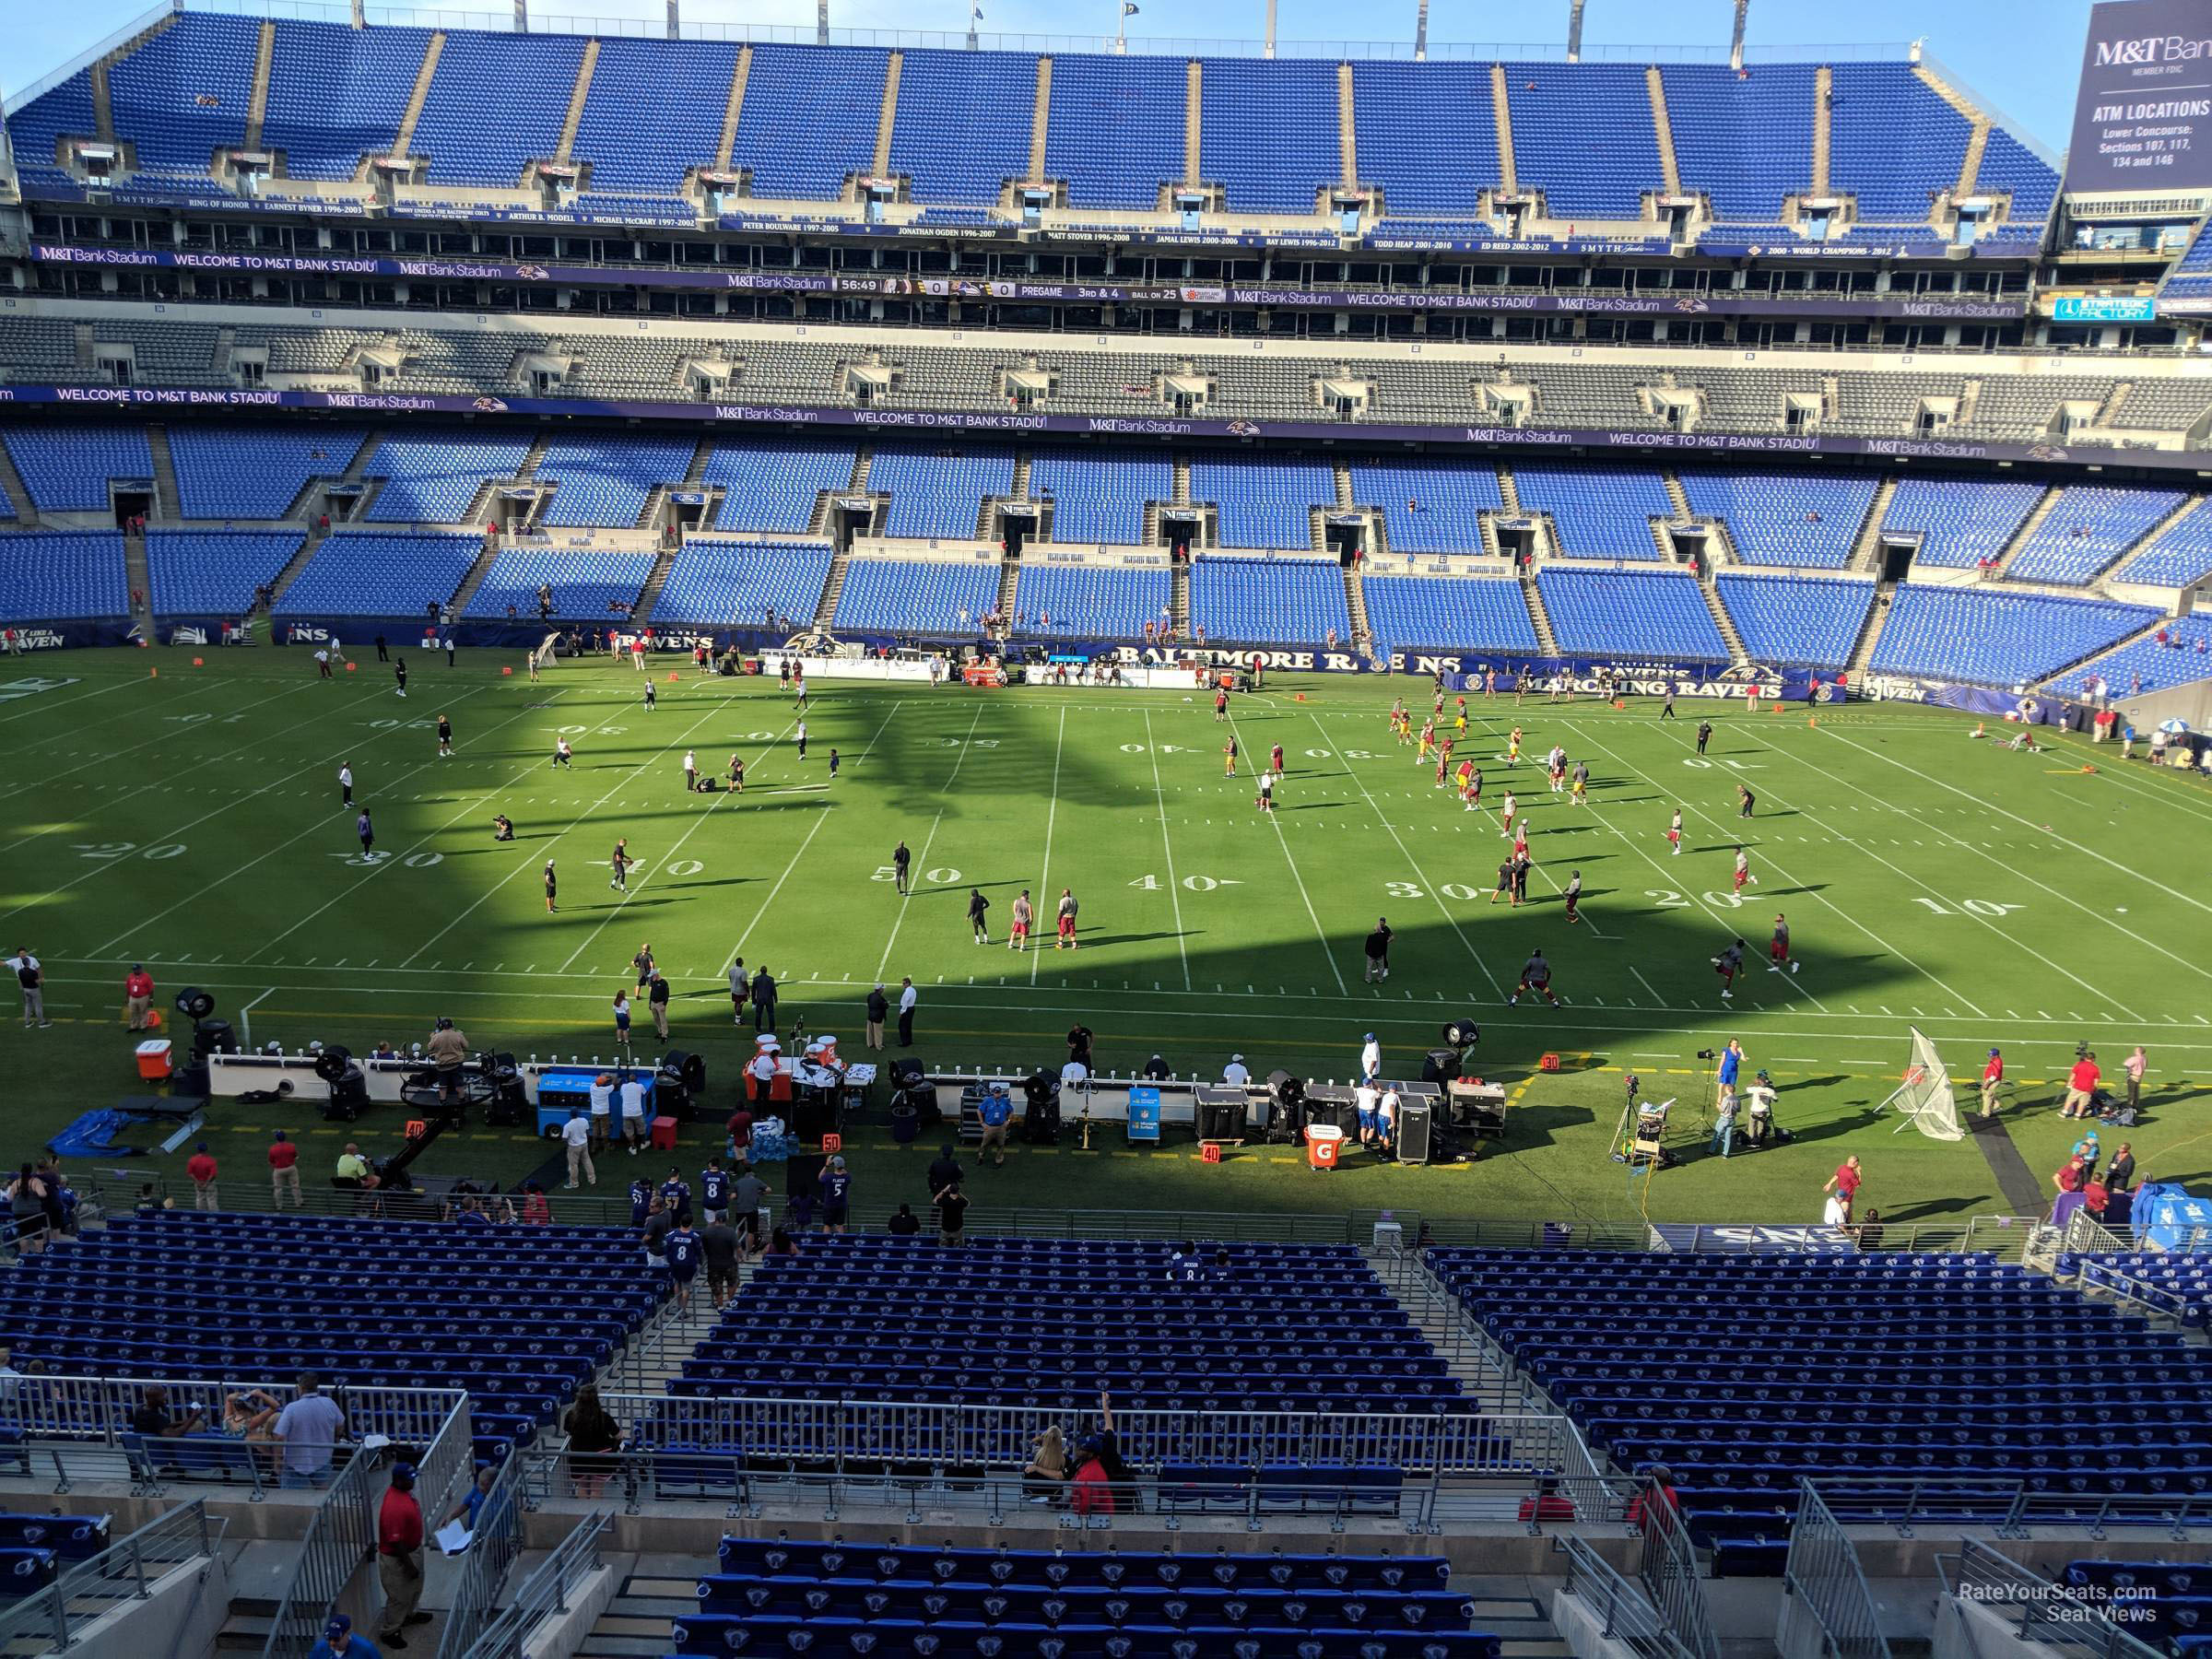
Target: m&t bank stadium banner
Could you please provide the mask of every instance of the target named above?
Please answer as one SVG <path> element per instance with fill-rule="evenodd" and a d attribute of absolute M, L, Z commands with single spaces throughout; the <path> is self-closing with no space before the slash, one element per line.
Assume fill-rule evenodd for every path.
<path fill-rule="evenodd" d="M 2091 8 L 2065 182 L 2065 192 L 2181 191 L 2212 187 L 2212 6 L 2200 0 L 2104 0 Z"/>

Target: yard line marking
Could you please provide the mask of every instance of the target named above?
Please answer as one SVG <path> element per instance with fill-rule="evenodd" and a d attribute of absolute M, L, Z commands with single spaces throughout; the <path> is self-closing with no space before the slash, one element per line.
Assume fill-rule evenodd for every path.
<path fill-rule="evenodd" d="M 1171 841 L 1157 757 L 1157 746 L 1151 725 L 1148 709 L 1144 715 L 1147 736 L 1147 747 L 1154 779 L 1156 800 L 1159 809 L 1163 845 L 1170 879 L 1169 888 L 1186 991 L 1193 989 L 1172 856 Z"/>
<path fill-rule="evenodd" d="M 894 911 L 894 922 L 877 971 L 878 982 L 882 979 L 900 928 L 906 909 L 911 900 L 911 894 L 902 897 Z M 948 794 L 970 749 L 973 734 L 979 722 L 983 704 L 979 704 L 968 732 L 963 737 L 958 756 L 943 787 L 943 792 Z M 940 807 L 933 821 L 918 861 L 925 871 L 928 866 L 928 853 L 945 810 Z"/>
<path fill-rule="evenodd" d="M 751 933 L 759 924 L 799 863 L 814 837 L 830 818 L 830 813 L 824 811 L 817 814 L 816 820 L 757 912 L 752 921 L 741 934 L 723 967 L 720 977 L 725 982 L 731 968 L 746 947 Z M 865 762 L 884 731 L 903 704 L 903 700 L 894 702 L 855 764 L 856 769 Z M 820 983 L 829 982 L 807 981 L 801 983 Z"/>
<path fill-rule="evenodd" d="M 1337 966 L 1325 931 L 1323 927 L 1276 814 L 1271 811 L 1265 815 L 1270 820 L 1289 869 L 1334 978 L 1341 994 L 1349 994 Z M 1250 752 L 1243 744 L 1241 730 L 1232 712 L 1230 717 L 1232 735 L 1240 751 L 1249 759 Z"/>
<path fill-rule="evenodd" d="M 270 858 L 326 828 L 326 819 L 310 825 L 233 870 L 211 882 L 204 884 L 192 893 L 151 915 L 141 918 L 113 938 L 98 947 L 95 954 L 103 954 L 129 936 L 132 932 L 147 926 L 165 918 L 197 899 L 230 881 Z M 314 917 L 322 913 L 339 899 L 349 895 L 382 870 L 399 864 L 410 853 L 420 849 L 426 842 L 428 838 L 418 839 L 408 850 L 408 853 L 400 854 L 370 870 L 367 877 L 302 916 L 281 933 L 261 942 L 261 948 L 272 947 Z M 489 728 L 488 732 L 496 732 L 538 711 L 531 708 L 524 708 Z M 398 782 L 437 764 L 434 757 L 400 774 Z M 445 823 L 449 825 L 466 813 L 479 809 L 481 797 L 472 800 Z M 477 693 L 472 689 L 449 701 L 456 703 Z M 200 819 L 192 820 L 195 824 L 226 809 L 218 807 Z M 253 798 L 252 794 L 234 798 L 229 805 Z M 518 781 L 524 774 L 517 774 Z M 315 764 L 327 764 L 326 760 Z"/>
<path fill-rule="evenodd" d="M 1661 1008 L 1665 1007 L 1665 999 L 1631 962 L 1630 971 L 1653 998 L 1656 1006 Z"/>
<path fill-rule="evenodd" d="M 2205 977 L 2212 979 L 2212 970 L 2194 960 L 2169 949 L 2066 893 L 2039 881 L 2021 865 L 1994 858 L 1993 854 L 1977 850 L 1971 842 L 1929 824 L 1942 838 L 1984 859 L 2019 879 L 2109 926 L 2179 965 Z M 1846 780 L 1794 750 L 1769 744 L 1754 735 L 1754 739 L 1769 751 L 1795 760 L 1844 787 L 1853 787 Z"/>
<path fill-rule="evenodd" d="M 129 686 L 149 684 L 150 680 L 119 679 L 98 688 L 50 701 L 39 702 L 35 694 L 25 697 L 24 700 L 33 705 L 16 713 L 0 717 L 0 725 L 37 714 L 73 707 L 76 704 Z"/>
<path fill-rule="evenodd" d="M 2123 864 L 2092 848 L 2053 831 L 2047 831 L 2024 817 L 1986 801 L 1977 803 L 1986 808 L 2040 833 L 2050 833 L 2055 841 L 2126 875 L 2145 881 L 2160 891 L 2210 914 L 2212 906 L 2186 892 L 2168 887 L 2141 869 Z M 1855 749 L 1897 767 L 1932 785 L 1966 799 L 1975 799 L 1960 789 L 1906 763 L 1856 743 L 1840 732 L 1830 731 L 1830 735 Z"/>
<path fill-rule="evenodd" d="M 734 694 L 714 708 L 700 715 L 676 738 L 636 766 L 621 779 L 608 786 L 599 798 L 571 818 L 542 851 L 547 853 L 602 806 L 617 790 L 626 787 L 641 772 L 659 762 L 679 745 L 683 745 L 699 727 L 724 712 L 737 699 Z M 514 877 L 535 865 L 542 869 L 537 861 L 537 852 L 533 852 L 498 881 L 489 887 L 466 907 L 453 916 L 435 933 L 427 938 L 401 962 L 400 967 L 406 967 Z M 792 729 L 788 724 L 775 741 L 779 742 Z M 667 857 L 656 859 L 656 865 L 667 863 Z M 719 794 L 712 806 L 718 806 L 723 796 Z M 668 856 L 673 856 L 675 849 L 670 848 Z M 722 792 L 726 795 L 735 792 Z M 553 862 L 548 855 L 546 862 Z M 596 930 L 591 937 L 596 937 Z"/>
<path fill-rule="evenodd" d="M 1057 792 L 1064 746 L 1066 708 L 1064 703 L 1059 712 L 1042 868 L 1038 889 L 1041 897 L 1050 902 L 1049 887 L 1050 861 L 1054 826 L 1056 819 Z M 1030 958 L 1030 982 L 1035 985 L 1042 957 L 1041 949 L 1030 948 L 1025 940 L 1025 949 Z"/>

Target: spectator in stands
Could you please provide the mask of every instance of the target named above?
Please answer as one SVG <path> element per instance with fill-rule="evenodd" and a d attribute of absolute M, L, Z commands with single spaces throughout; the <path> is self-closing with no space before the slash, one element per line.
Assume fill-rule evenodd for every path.
<path fill-rule="evenodd" d="M 1863 1179 L 1863 1171 L 1859 1158 L 1855 1154 L 1848 1156 L 1836 1170 L 1823 1188 L 1824 1194 L 1831 1194 L 1841 1198 L 1847 1220 Z"/>
<path fill-rule="evenodd" d="M 379 1512 L 378 1535 L 379 1578 L 384 1599 L 381 1640 L 390 1648 L 406 1649 L 405 1628 L 429 1622 L 431 1615 L 418 1609 L 425 1579 L 423 1552 L 427 1530 L 420 1506 L 414 1494 L 418 1470 L 412 1463 L 394 1463 Z"/>
<path fill-rule="evenodd" d="M 1077 1466 L 1070 1488 L 1072 1510 L 1080 1517 L 1099 1516 L 1108 1524 L 1115 1512 L 1115 1500 L 1111 1474 L 1103 1458 L 1100 1440 L 1088 1437 L 1079 1448 Z"/>
<path fill-rule="evenodd" d="M 1047 1426 L 1033 1443 L 1030 1456 L 1022 1470 L 1022 1488 L 1025 1499 L 1031 1503 L 1046 1504 L 1057 1501 L 1065 1491 L 1068 1472 L 1065 1435 L 1060 1424 L 1054 1423 Z"/>
<path fill-rule="evenodd" d="M 675 1227 L 675 1218 L 665 1200 L 657 1195 L 651 1200 L 646 1219 L 641 1230 L 641 1241 L 645 1263 L 650 1266 L 665 1266 L 666 1263 L 666 1239 Z"/>
<path fill-rule="evenodd" d="M 1679 1500 L 1673 1472 L 1666 1465 L 1657 1464 L 1647 1471 L 1650 1483 L 1631 1504 L 1627 1516 L 1628 1524 L 1649 1536 L 1669 1519 L 1679 1520 Z"/>
<path fill-rule="evenodd" d="M 963 1244 L 965 1218 L 970 1201 L 956 1182 L 946 1186 L 932 1195 L 937 1209 L 940 1243 L 948 1247 Z"/>
<path fill-rule="evenodd" d="M 549 1200 L 541 1183 L 533 1180 L 524 1183 L 524 1199 L 520 1218 L 524 1224 L 543 1226 L 549 1225 L 552 1219 Z"/>
<path fill-rule="evenodd" d="M 1550 1475 L 1540 1477 L 1537 1491 L 1521 1501 L 1517 1517 L 1524 1522 L 1572 1522 L 1576 1517 L 1572 1501 L 1559 1493 L 1559 1477 Z"/>
<path fill-rule="evenodd" d="M 297 1167 L 299 1148 L 283 1129 L 276 1130 L 266 1154 L 271 1171 L 274 1208 L 282 1209 L 288 1192 L 295 1208 L 303 1206 L 303 1198 Z"/>
<path fill-rule="evenodd" d="M 919 1235 L 920 1228 L 918 1218 L 914 1217 L 908 1204 L 901 1203 L 896 1214 L 888 1221 L 887 1231 L 893 1236 L 908 1238 Z"/>
<path fill-rule="evenodd" d="M 778 1226 L 773 1229 L 765 1254 L 771 1257 L 796 1257 L 799 1253 L 798 1248 L 793 1237 L 784 1228 Z"/>
<path fill-rule="evenodd" d="M 2053 1177 L 2054 1188 L 2061 1194 L 2081 1192 L 2087 1185 L 2090 1178 L 2090 1166 L 2079 1154 L 2070 1155 L 2066 1162 Z"/>
<path fill-rule="evenodd" d="M 310 1371 L 300 1375 L 296 1398 L 282 1409 L 272 1431 L 284 1447 L 281 1485 L 286 1489 L 321 1488 L 330 1482 L 336 1439 L 347 1431 L 347 1419 L 340 1406 L 322 1392 L 319 1375 Z"/>
<path fill-rule="evenodd" d="M 748 1166 L 732 1184 L 730 1200 L 733 1221 L 743 1235 L 749 1252 L 757 1255 L 761 1250 L 770 1190 L 766 1182 Z"/>
<path fill-rule="evenodd" d="M 745 1248 L 744 1239 L 725 1210 L 713 1214 L 699 1235 L 712 1307 L 723 1309 L 735 1293 L 739 1265 Z"/>
<path fill-rule="evenodd" d="M 596 1385 L 588 1383 L 579 1391 L 575 1404 L 565 1416 L 561 1426 L 568 1438 L 571 1474 L 580 1496 L 594 1498 L 616 1469 L 615 1454 L 620 1452 L 625 1438 L 618 1423 L 604 1409 Z"/>
<path fill-rule="evenodd" d="M 465 1530 L 472 1534 L 477 1530 L 486 1503 L 499 1477 L 499 1465 L 488 1465 L 477 1472 L 463 1500 L 445 1518 L 446 1525 L 457 1521 L 464 1523 Z"/>
<path fill-rule="evenodd" d="M 135 963 L 125 981 L 125 1023 L 130 1030 L 143 1030 L 148 1029 L 152 1000 L 155 993 L 155 982 L 142 963 Z"/>
<path fill-rule="evenodd" d="M 255 1444 L 273 1444 L 271 1428 L 281 1413 L 282 1403 L 265 1391 L 251 1390 L 227 1395 L 224 1401 L 222 1429 L 228 1436 Z"/>
<path fill-rule="evenodd" d="M 140 1405 L 133 1411 L 130 1420 L 133 1432 L 152 1438 L 178 1438 L 198 1431 L 205 1422 L 205 1410 L 196 1406 L 183 1415 L 171 1415 L 168 1389 L 156 1385 L 146 1388 Z"/>
<path fill-rule="evenodd" d="M 44 1182 L 36 1172 L 32 1164 L 26 1162 L 21 1166 L 18 1176 L 6 1189 L 16 1243 L 20 1253 L 36 1253 L 44 1247 L 48 1232 Z"/>
<path fill-rule="evenodd" d="M 207 1143 L 202 1141 L 195 1144 L 195 1152 L 186 1162 L 186 1171 L 194 1182 L 195 1209 L 212 1211 L 218 1208 L 217 1183 L 218 1162 L 208 1150 Z"/>

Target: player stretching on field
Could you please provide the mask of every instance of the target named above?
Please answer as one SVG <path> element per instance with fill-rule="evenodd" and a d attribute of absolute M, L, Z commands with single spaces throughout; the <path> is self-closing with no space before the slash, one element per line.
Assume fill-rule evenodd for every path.
<path fill-rule="evenodd" d="M 1534 950 L 1524 967 L 1516 991 L 1509 998 L 1509 1005 L 1518 1003 L 1522 994 L 1533 992 L 1540 994 L 1555 1007 L 1559 1006 L 1559 999 L 1550 988 L 1551 970 L 1540 948 Z"/>
<path fill-rule="evenodd" d="M 1008 944 L 1008 949 L 1025 952 L 1034 919 L 1033 905 L 1028 889 L 1023 889 L 1011 907 L 1011 922 Z"/>
<path fill-rule="evenodd" d="M 1747 882 L 1756 884 L 1758 878 L 1749 872 L 1747 850 L 1740 843 L 1735 850 L 1735 879 L 1734 891 L 1740 894 Z"/>
<path fill-rule="evenodd" d="M 1510 853 L 1509 857 L 1498 866 L 1496 885 L 1488 901 L 1493 905 L 1500 895 L 1511 898 L 1513 885 L 1514 868 Z"/>
<path fill-rule="evenodd" d="M 1509 736 L 1507 759 L 1509 765 L 1516 765 L 1520 762 L 1523 739 L 1523 733 L 1520 727 L 1516 726 L 1512 729 Z"/>
<path fill-rule="evenodd" d="M 1278 778 L 1284 771 L 1284 751 L 1278 741 L 1271 747 L 1270 771 Z"/>
<path fill-rule="evenodd" d="M 1502 817 L 1500 838 L 1511 840 L 1517 811 L 1517 802 L 1510 788 L 1503 796 L 1500 808 Z"/>
<path fill-rule="evenodd" d="M 1681 850 L 1682 830 L 1683 818 L 1681 810 L 1678 806 L 1673 813 L 1665 837 L 1670 841 L 1670 854 L 1679 856 Z"/>
<path fill-rule="evenodd" d="M 1724 985 L 1721 994 L 1724 999 L 1733 999 L 1733 981 L 1741 970 L 1746 947 L 1745 942 L 1739 937 L 1712 960 L 1715 971 L 1723 980 Z"/>
<path fill-rule="evenodd" d="M 1417 764 L 1426 763 L 1435 741 L 1435 724 L 1432 719 L 1425 723 L 1419 734 L 1417 754 Z"/>
<path fill-rule="evenodd" d="M 1563 747 L 1556 744 L 1547 754 L 1547 772 L 1550 793 L 1556 794 L 1563 793 L 1567 766 L 1566 751 Z"/>
<path fill-rule="evenodd" d="M 1057 906 L 1057 933 L 1055 949 L 1065 947 L 1080 949 L 1077 936 L 1077 921 L 1078 905 L 1070 889 L 1064 888 Z"/>
<path fill-rule="evenodd" d="M 1778 912 L 1775 917 L 1770 948 L 1770 972 L 1780 972 L 1785 964 L 1792 974 L 1798 972 L 1799 964 L 1790 952 L 1790 931 L 1783 913 Z"/>

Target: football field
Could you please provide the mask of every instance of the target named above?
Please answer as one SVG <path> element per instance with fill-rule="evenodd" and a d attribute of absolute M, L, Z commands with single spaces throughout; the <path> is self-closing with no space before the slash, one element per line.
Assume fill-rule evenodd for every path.
<path fill-rule="evenodd" d="M 1348 1080 L 1370 1030 L 1406 1076 L 1453 1016 L 1482 1025 L 1472 1069 L 1509 1086 L 1511 1132 L 1470 1163 L 1308 1171 L 1288 1147 L 1250 1147 L 1214 1167 L 1172 1129 L 1162 1147 L 1018 1148 L 978 1202 L 1122 1209 L 1399 1210 L 1451 1218 L 1812 1221 L 1834 1164 L 1858 1152 L 1870 1202 L 1893 1222 L 2041 1210 L 2072 1134 L 2053 1111 L 2065 1067 L 2086 1040 L 2111 1078 L 2137 1042 L 2149 1050 L 2145 1120 L 2128 1137 L 2146 1174 L 2191 1181 L 2212 1171 L 2205 1081 L 2212 1062 L 2212 791 L 2072 738 L 2034 755 L 1969 738 L 1971 718 L 1893 705 L 1747 713 L 1742 701 L 1555 705 L 1471 697 L 1465 741 L 1486 774 L 1485 810 L 1466 811 L 1387 726 L 1394 695 L 1426 712 L 1427 681 L 1280 677 L 1217 720 L 1209 699 L 1129 689 L 971 689 L 820 682 L 803 714 L 774 680 L 650 677 L 598 658 L 525 679 L 519 652 L 413 658 L 406 699 L 372 657 L 325 683 L 300 652 L 60 653 L 0 669 L 2 946 L 42 959 L 53 1029 L 4 1028 L 16 1159 L 78 1112 L 135 1091 L 121 980 L 143 960 L 168 998 L 197 983 L 254 1042 L 419 1042 L 445 1014 L 481 1049 L 559 1057 L 613 1054 L 611 1002 L 647 942 L 676 988 L 671 1043 L 707 1055 L 713 1104 L 729 1103 L 751 1030 L 734 1028 L 724 977 L 734 956 L 775 972 L 784 1014 L 859 1051 L 865 993 L 911 974 L 920 993 L 916 1053 L 931 1066 L 1058 1067 L 1070 1023 L 1093 1027 L 1100 1069 L 1131 1072 L 1157 1051 L 1179 1072 L 1215 1072 L 1237 1052 L 1253 1069 Z M 1903 1070 L 1912 1025 L 1936 1041 L 1970 1110 L 1986 1050 L 2002 1046 L 2014 1081 L 2000 1131 L 1939 1144 L 1872 1112 Z M 1735 1038 L 1774 1078 L 1792 1143 L 1724 1162 L 1705 1153 L 1706 1050 Z M 317 1175 L 343 1137 L 312 1112 L 217 1102 L 210 1142 L 257 1194 L 268 1129 L 294 1129 Z M 1644 1180 L 1608 1158 L 1629 1070 L 1654 1099 L 1678 1095 L 1674 1167 Z M 527 1135 L 471 1127 L 441 1139 L 418 1170 L 516 1179 L 546 1157 Z M 924 1197 L 877 1114 L 847 1137 L 864 1207 Z M 1508 787 L 1528 818 L 1534 869 L 1524 907 L 1492 900 Z M 1080 949 L 1006 949 L 1009 912 L 1029 888 L 1045 944 L 1063 888 L 1080 901 Z M 1555 742 L 1591 768 L 1587 806 L 1548 792 L 1541 758 Z M 1363 983 L 1362 940 L 1382 915 L 1396 934 L 1387 983 Z M 1565 1006 L 1506 997 L 1540 946 Z M 381 1108 L 347 1132 L 374 1152 L 397 1149 L 400 1112 Z M 684 789 L 687 750 L 711 778 L 745 758 L 745 793 Z M 1256 810 L 1254 774 L 1279 744 L 1287 765 L 1272 814 Z M 1775 913 L 1787 914 L 1800 971 L 1766 971 Z M 1748 970 L 1727 1002 L 1711 959 L 1740 936 Z M 375 832 L 365 853 L 336 775 L 348 763 Z M 1583 922 L 1568 924 L 1558 890 L 1579 870 Z M 972 941 L 970 892 L 988 898 L 989 945 Z M 607 867 L 618 837 L 637 861 L 620 892 Z M 912 851 L 911 897 L 889 878 L 899 841 Z M 438 755 L 438 716 L 452 719 L 456 753 Z M 1738 843 L 1756 880 L 1735 889 Z"/>

